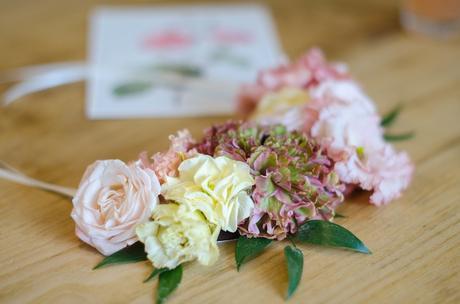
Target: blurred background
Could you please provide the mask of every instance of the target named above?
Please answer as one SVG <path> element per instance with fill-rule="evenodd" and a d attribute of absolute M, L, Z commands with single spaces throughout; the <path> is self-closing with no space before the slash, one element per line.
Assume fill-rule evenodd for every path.
<path fill-rule="evenodd" d="M 292 0 L 288 1 L 267 1 L 255 2 L 267 6 L 272 15 L 282 48 L 288 57 L 294 59 L 313 46 L 321 47 L 329 59 L 347 61 L 355 77 L 362 82 L 370 96 L 375 98 L 382 113 L 401 101 L 408 101 L 422 94 L 441 80 L 433 78 L 433 73 L 437 73 L 449 66 L 448 77 L 452 81 L 457 81 L 454 66 L 458 66 L 458 55 L 460 51 L 458 42 L 459 0 L 411 0 L 399 1 L 377 0 Z M 229 117 L 217 117 L 123 120 L 115 121 L 88 121 L 84 115 L 85 85 L 81 82 L 25 96 L 11 106 L 0 109 L 0 159 L 11 159 L 12 163 L 21 163 L 20 167 L 41 168 L 53 174 L 52 162 L 68 163 L 74 156 L 74 151 L 67 148 L 60 151 L 48 151 L 49 145 L 74 143 L 73 138 L 77 138 L 84 151 L 80 151 L 78 171 L 93 160 L 116 157 L 127 159 L 136 157 L 137 152 L 143 149 L 157 151 L 167 147 L 167 135 L 181 128 L 189 127 L 194 135 L 199 136 L 203 128 Z M 204 3 L 200 1 L 65 1 L 52 0 L 30 1 L 24 0 L 4 1 L 0 1 L 0 72 L 24 66 L 64 61 L 85 61 L 88 56 L 89 17 L 92 10 L 99 5 L 167 5 Z M 70 184 L 76 184 L 79 174 L 70 174 L 63 178 Z M 424 78 L 418 81 L 430 83 L 422 88 L 411 79 L 412 75 Z M 34 159 L 30 156 L 44 153 L 51 154 L 49 159 Z M 216 1 L 208 4 L 238 4 L 246 1 Z M 106 138 L 110 133 L 110 141 L 104 141 L 103 145 L 95 144 Z M 8 86 L 1 83 L 0 93 L 5 92 Z M 430 28 L 434 24 L 441 24 L 440 30 Z M 417 68 L 417 62 L 424 62 L 425 66 Z M 382 77 L 372 77 L 378 70 Z M 408 83 L 401 86 L 401 79 Z"/>
<path fill-rule="evenodd" d="M 316 0 L 304 1 L 300 0 L 282 1 L 272 1 L 254 1 L 268 6 L 275 20 L 281 41 L 287 54 L 294 59 L 313 45 L 318 45 L 330 56 L 335 57 L 360 43 L 367 42 L 393 34 L 401 30 L 400 11 L 414 12 L 426 19 L 459 21 L 459 0 L 328 0 L 320 1 Z M 98 5 L 123 5 L 222 4 L 248 3 L 245 1 L 118 1 L 64 1 L 50 0 L 30 1 L 24 0 L 8 1 L 4 0 L 0 2 L 1 14 L 0 24 L 2 41 L 0 49 L 3 58 L 0 64 L 2 69 L 47 62 L 80 59 L 86 59 L 88 20 L 89 13 Z"/>

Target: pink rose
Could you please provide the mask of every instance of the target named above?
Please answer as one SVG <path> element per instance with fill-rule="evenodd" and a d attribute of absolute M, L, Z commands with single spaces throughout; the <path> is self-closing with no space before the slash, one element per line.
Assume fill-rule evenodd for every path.
<path fill-rule="evenodd" d="M 76 234 L 84 242 L 94 247 L 104 255 L 109 255 L 137 241 L 135 227 L 139 224 L 147 221 L 158 203 L 158 196 L 160 192 L 160 184 L 153 170 L 141 166 L 140 162 L 127 164 L 119 160 L 105 160 L 97 161 L 88 167 L 81 181 L 77 192 L 73 200 L 73 209 L 71 215 L 76 224 Z"/>

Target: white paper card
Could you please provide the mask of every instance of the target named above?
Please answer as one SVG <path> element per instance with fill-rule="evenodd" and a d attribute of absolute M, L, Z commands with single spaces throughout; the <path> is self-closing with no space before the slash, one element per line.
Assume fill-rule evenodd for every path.
<path fill-rule="evenodd" d="M 283 57 L 270 16 L 264 7 L 256 5 L 232 5 L 228 6 L 128 7 L 101 7 L 94 12 L 91 19 L 90 52 L 90 61 L 91 71 L 87 89 L 87 116 L 96 119 L 152 117 L 225 115 L 234 113 L 236 94 L 240 84 L 255 81 L 258 70 L 278 64 Z"/>

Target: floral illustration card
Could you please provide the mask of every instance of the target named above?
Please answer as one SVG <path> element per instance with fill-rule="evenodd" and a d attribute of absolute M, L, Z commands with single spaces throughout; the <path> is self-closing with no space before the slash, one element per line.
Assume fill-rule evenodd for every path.
<path fill-rule="evenodd" d="M 101 7 L 94 12 L 91 18 L 90 53 L 90 75 L 87 88 L 87 114 L 89 118 L 100 119 L 146 117 L 196 116 L 232 114 L 235 110 L 238 87 L 243 83 L 254 82 L 258 70 L 276 65 L 281 61 L 283 57 L 270 15 L 263 6 L 253 5 L 223 5 L 217 6 L 138 7 Z"/>

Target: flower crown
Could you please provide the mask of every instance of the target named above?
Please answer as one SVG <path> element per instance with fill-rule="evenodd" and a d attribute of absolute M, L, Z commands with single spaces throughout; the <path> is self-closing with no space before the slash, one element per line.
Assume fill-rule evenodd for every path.
<path fill-rule="evenodd" d="M 87 168 L 73 201 L 72 217 L 76 224 L 76 235 L 106 256 L 95 268 L 114 264 L 150 260 L 155 268 L 147 280 L 159 276 L 157 302 L 162 302 L 180 284 L 184 263 L 196 260 L 203 265 L 213 265 L 219 257 L 218 240 L 237 239 L 235 255 L 237 268 L 259 253 L 274 241 L 290 240 L 292 244 L 285 247 L 289 281 L 287 297 L 291 296 L 299 284 L 303 268 L 303 254 L 296 244 L 303 242 L 349 249 L 363 253 L 370 253 L 369 249 L 349 231 L 332 222 L 338 215 L 335 210 L 349 193 L 358 188 L 372 192 L 369 202 L 375 205 L 386 204 L 399 197 L 410 181 L 413 167 L 406 153 L 397 151 L 384 139 L 399 138 L 384 133 L 384 128 L 398 115 L 396 110 L 384 119 L 380 118 L 373 103 L 350 76 L 344 66 L 327 63 L 319 50 L 313 49 L 297 62 L 261 72 L 255 84 L 243 86 L 239 100 L 240 111 L 247 117 L 246 121 L 232 121 L 209 128 L 201 141 L 195 141 L 186 129 L 170 137 L 171 143 L 169 150 L 149 156 L 144 151 L 137 161 L 127 164 L 119 160 L 97 161 Z"/>

